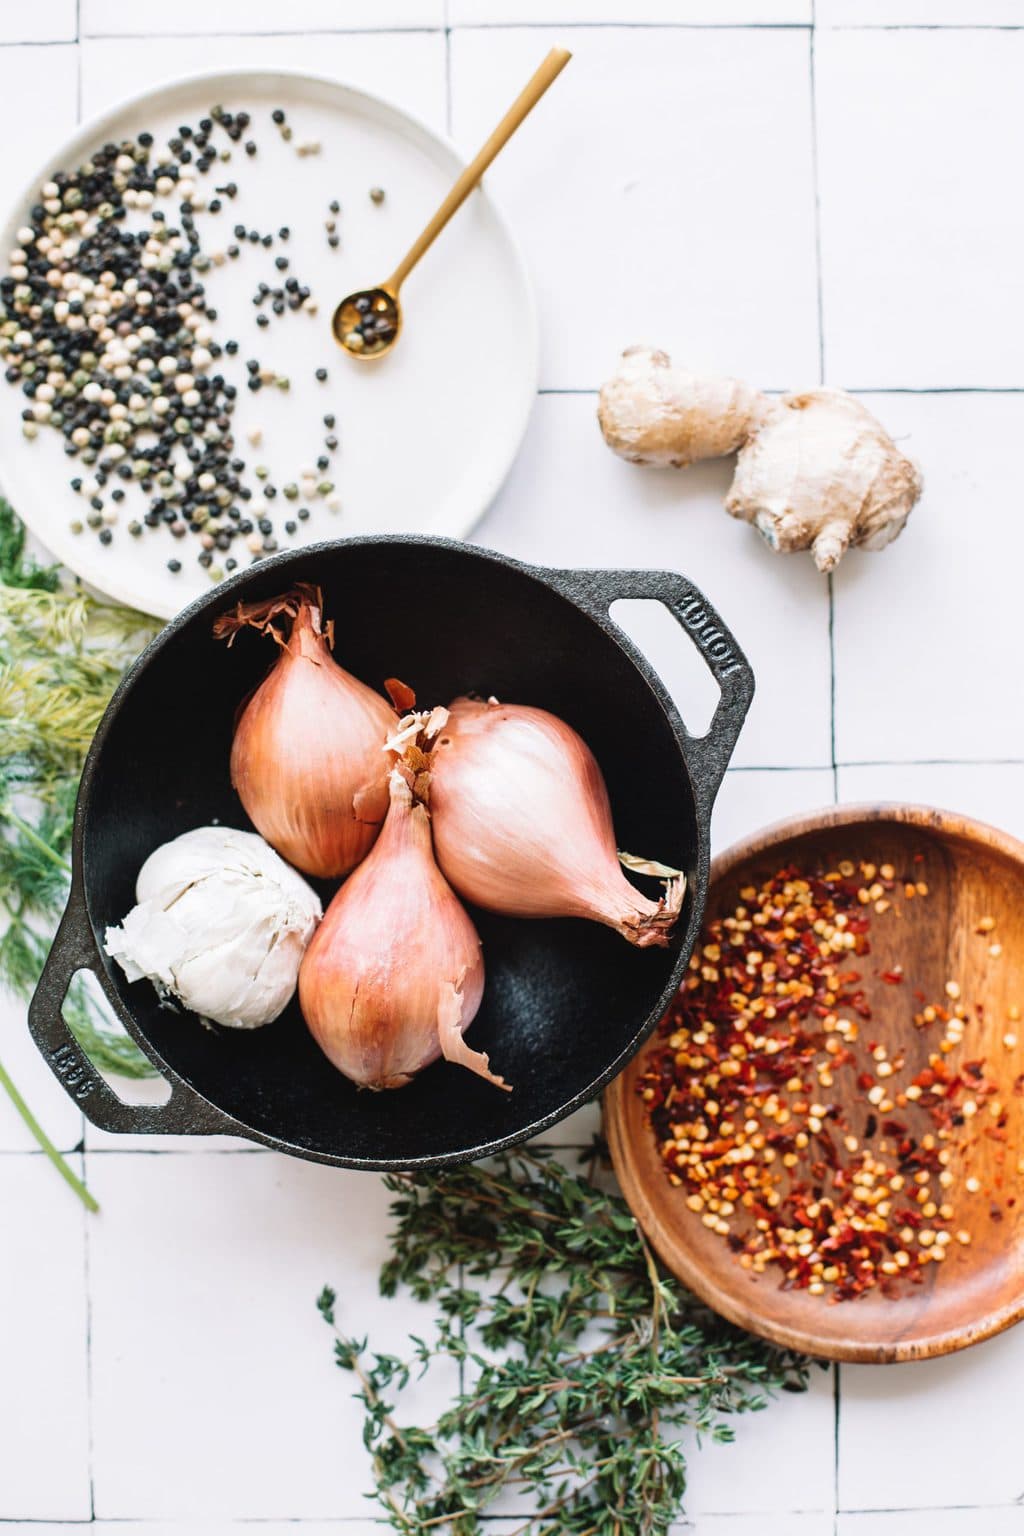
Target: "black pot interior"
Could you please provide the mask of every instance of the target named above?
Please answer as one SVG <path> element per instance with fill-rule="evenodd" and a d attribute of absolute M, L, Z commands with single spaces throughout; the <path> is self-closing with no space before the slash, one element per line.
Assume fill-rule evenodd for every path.
<path fill-rule="evenodd" d="M 607 779 L 620 846 L 686 869 L 692 883 L 677 938 L 669 950 L 636 950 L 611 930 L 579 920 L 520 922 L 472 910 L 484 945 L 487 983 L 483 1005 L 467 1036 L 515 1088 L 506 1095 L 458 1066 L 438 1062 L 403 1090 L 381 1094 L 358 1090 L 329 1064 L 309 1036 L 295 1001 L 277 1023 L 253 1032 L 202 1028 L 195 1017 L 161 1008 L 148 982 L 129 985 L 115 963 L 105 960 L 110 981 L 140 1036 L 183 1080 L 246 1129 L 301 1152 L 331 1160 L 396 1166 L 469 1156 L 566 1113 L 649 1027 L 676 966 L 691 911 L 699 835 L 687 768 L 667 717 L 648 682 L 619 645 L 575 605 L 529 572 L 461 545 L 384 541 L 326 546 L 255 571 L 245 580 L 245 598 L 269 597 L 299 579 L 321 584 L 340 663 L 374 687 L 393 674 L 411 683 L 424 706 L 470 691 L 545 707 L 571 723 L 591 745 Z M 133 905 L 136 871 L 154 847 L 188 829 L 215 821 L 250 828 L 229 780 L 229 754 L 235 709 L 273 662 L 272 642 L 248 631 L 229 649 L 211 638 L 211 621 L 238 595 L 237 589 L 193 614 L 150 655 L 119 703 L 99 751 L 85 809 L 83 856 L 88 913 L 97 939 Z"/>

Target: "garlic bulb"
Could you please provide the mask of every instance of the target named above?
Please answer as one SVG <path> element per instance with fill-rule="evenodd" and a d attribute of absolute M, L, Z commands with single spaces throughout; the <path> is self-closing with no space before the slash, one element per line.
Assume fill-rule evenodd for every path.
<path fill-rule="evenodd" d="M 273 669 L 245 705 L 235 731 L 230 762 L 231 779 L 247 814 L 263 837 L 295 867 L 318 878 L 341 878 L 366 855 L 378 834 L 388 808 L 387 763 L 382 747 L 397 718 L 387 700 L 340 667 L 332 658 L 333 626 L 323 621 L 321 593 L 315 587 L 303 586 L 269 603 L 243 605 L 217 621 L 213 633 L 231 643 L 239 630 L 248 626 L 271 635 L 280 648 Z"/>
<path fill-rule="evenodd" d="M 469 1048 L 461 1037 L 479 1009 L 484 985 L 484 968 L 479 937 L 470 918 L 436 866 L 432 849 L 430 817 L 398 767 L 390 773 L 390 805 L 384 828 L 372 850 L 335 896 L 301 966 L 299 977 L 300 1006 L 309 1029 L 331 1063 L 358 1085 L 376 1089 L 399 1088 L 440 1056 L 463 1065 L 501 1088 L 508 1085 L 489 1070 L 488 1056 Z"/>
<path fill-rule="evenodd" d="M 607 790 L 598 764 L 579 734 L 553 714 L 538 708 L 459 698 L 426 729 L 437 731 L 429 762 L 431 808 L 437 861 L 453 888 L 468 901 L 505 915 L 535 918 L 569 916 L 589 918 L 608 925 L 637 947 L 666 946 L 683 901 L 684 880 L 670 881 L 663 901 L 650 901 L 624 877 L 618 856 Z"/>
<path fill-rule="evenodd" d="M 137 904 L 119 926 L 108 927 L 103 948 L 122 967 L 130 983 L 148 977 L 162 997 L 173 997 L 203 1018 L 229 1027 L 254 1028 L 276 1020 L 294 994 L 300 962 L 323 912 L 317 894 L 257 834 L 210 825 L 187 832 L 156 849 L 143 864 L 136 883 Z"/>

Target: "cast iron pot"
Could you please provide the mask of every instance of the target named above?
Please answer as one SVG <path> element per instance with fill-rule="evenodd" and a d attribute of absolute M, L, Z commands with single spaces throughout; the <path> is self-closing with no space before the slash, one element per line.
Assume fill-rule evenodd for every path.
<path fill-rule="evenodd" d="M 76 810 L 71 897 L 29 1012 L 31 1032 L 51 1067 L 92 1122 L 109 1131 L 239 1135 L 292 1154 L 331 1164 L 381 1169 L 439 1166 L 476 1158 L 536 1135 L 588 1100 L 624 1066 L 664 1012 L 695 942 L 707 893 L 711 808 L 753 693 L 753 676 L 734 639 L 702 596 L 684 577 L 666 572 L 570 571 L 531 568 L 497 554 L 444 539 L 389 537 L 322 543 L 266 561 L 218 587 L 183 611 L 143 652 L 114 694 L 86 759 Z M 409 681 L 425 705 L 471 691 L 546 707 L 574 725 L 593 749 L 607 779 L 620 847 L 683 868 L 690 884 L 671 948 L 637 950 L 608 928 L 579 920 L 519 921 L 473 910 L 488 967 L 484 1002 L 468 1036 L 515 1088 L 506 1095 L 455 1064 L 436 1063 L 399 1092 L 360 1092 L 321 1055 L 293 1002 L 276 1023 L 253 1032 L 203 1028 L 196 1018 L 160 1006 L 149 982 L 130 983 L 102 950 L 103 933 L 133 906 L 135 874 L 156 845 L 201 824 L 250 825 L 229 782 L 229 753 L 236 708 L 272 663 L 271 642 L 249 631 L 230 650 L 210 637 L 213 619 L 237 601 L 271 597 L 299 581 L 318 583 L 336 630 L 336 655 L 346 668 L 374 686 L 390 675 Z M 721 697 L 707 735 L 691 737 L 655 672 L 608 616 L 609 604 L 623 597 L 663 602 L 700 649 L 720 686 Z M 69 982 L 82 967 L 95 972 L 116 1014 L 173 1090 L 163 1106 L 127 1106 L 93 1068 L 67 1029 L 60 1010 Z"/>

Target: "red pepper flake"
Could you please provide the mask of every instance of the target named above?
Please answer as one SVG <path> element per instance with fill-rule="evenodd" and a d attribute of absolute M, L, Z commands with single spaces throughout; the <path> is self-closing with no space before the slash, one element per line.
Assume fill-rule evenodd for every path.
<path fill-rule="evenodd" d="M 935 1048 L 926 1067 L 903 1086 L 896 1080 L 905 1070 L 904 1054 L 875 1056 L 877 1041 L 860 1042 L 858 1020 L 872 1017 L 859 970 L 848 963 L 870 954 L 868 904 L 896 883 L 895 869 L 843 860 L 836 870 L 806 873 L 787 865 L 757 887 L 743 887 L 735 910 L 709 922 L 676 999 L 662 1022 L 638 1083 L 665 1168 L 686 1204 L 750 1272 L 779 1271 L 783 1289 L 805 1289 L 832 1302 L 853 1299 L 874 1287 L 893 1297 L 904 1282 L 920 1283 L 929 1264 L 943 1262 L 954 1232 L 948 1164 L 960 1147 L 952 1130 L 976 1112 L 981 1095 L 995 1091 L 978 1060 L 954 1074 Z M 839 1072 L 847 1072 L 869 1104 L 848 1119 L 831 1090 Z M 951 1012 L 915 990 L 917 1028 L 951 1024 Z M 941 1041 L 941 1053 L 954 1049 L 963 1036 L 960 1023 Z M 877 973 L 887 985 L 903 984 L 903 967 Z M 905 881 L 918 897 L 928 896 L 924 881 Z M 954 1101 L 965 1092 L 964 1114 Z M 1024 1072 L 1014 1090 L 1024 1095 Z"/>

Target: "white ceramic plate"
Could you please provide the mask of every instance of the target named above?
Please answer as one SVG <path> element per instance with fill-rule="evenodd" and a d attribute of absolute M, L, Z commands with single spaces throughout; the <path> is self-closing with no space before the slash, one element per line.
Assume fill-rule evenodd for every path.
<path fill-rule="evenodd" d="M 74 169 L 104 142 L 152 132 L 159 147 L 184 123 L 195 124 L 215 104 L 250 112 L 259 154 L 251 158 L 233 144 L 231 163 L 215 165 L 199 182 L 208 198 L 216 185 L 235 180 L 240 193 L 217 214 L 196 214 L 204 250 L 231 245 L 236 222 L 271 232 L 287 224 L 291 239 L 268 250 L 242 242 L 242 255 L 200 278 L 218 312 L 216 340 L 238 339 L 240 352 L 213 365 L 240 388 L 234 419 L 237 455 L 246 460 L 245 482 L 260 494 L 253 467 L 265 464 L 280 492 L 271 509 L 280 549 L 326 538 L 397 531 L 465 536 L 490 503 L 518 451 L 536 389 L 536 322 L 531 290 L 518 249 L 486 192 L 475 192 L 403 287 L 403 335 L 389 357 L 368 364 L 348 359 L 332 339 L 329 316 L 344 293 L 384 280 L 447 191 L 463 165 L 452 146 L 393 105 L 333 81 L 300 73 L 240 71 L 191 77 L 137 97 L 86 124 L 33 177 L 0 236 L 0 270 L 42 182 L 56 169 Z M 0 377 L 0 483 L 14 507 L 47 548 L 100 592 L 165 618 L 210 586 L 194 534 L 176 542 L 164 525 L 133 539 L 123 525 L 146 510 L 149 498 L 131 484 L 109 547 L 88 529 L 74 536 L 69 524 L 89 511 L 68 482 L 89 470 L 65 455 L 60 431 L 44 427 L 32 443 L 22 436 L 24 395 Z M 329 474 L 342 504 L 332 513 L 321 498 L 309 501 L 311 516 L 291 539 L 283 531 L 287 505 L 279 490 L 323 454 L 324 414 L 335 414 L 340 445 Z M 273 260 L 280 253 L 320 302 L 317 316 L 289 312 L 262 331 L 251 299 L 259 282 L 281 285 Z M 245 360 L 251 356 L 291 378 L 290 391 L 245 389 Z M 331 199 L 340 201 L 338 250 L 328 247 L 325 224 Z M 286 144 L 269 116 L 278 105 L 285 110 L 295 138 Z M 321 153 L 301 158 L 294 149 L 298 139 L 320 140 Z M 177 222 L 178 200 L 161 200 L 171 223 Z M 376 206 L 368 195 L 372 186 L 385 188 L 385 202 Z M 231 551 L 243 566 L 250 557 L 241 540 Z M 261 428 L 261 446 L 251 448 L 246 433 Z M 183 562 L 176 576 L 165 565 L 172 556 Z M 326 384 L 314 380 L 317 367 L 329 370 Z"/>

